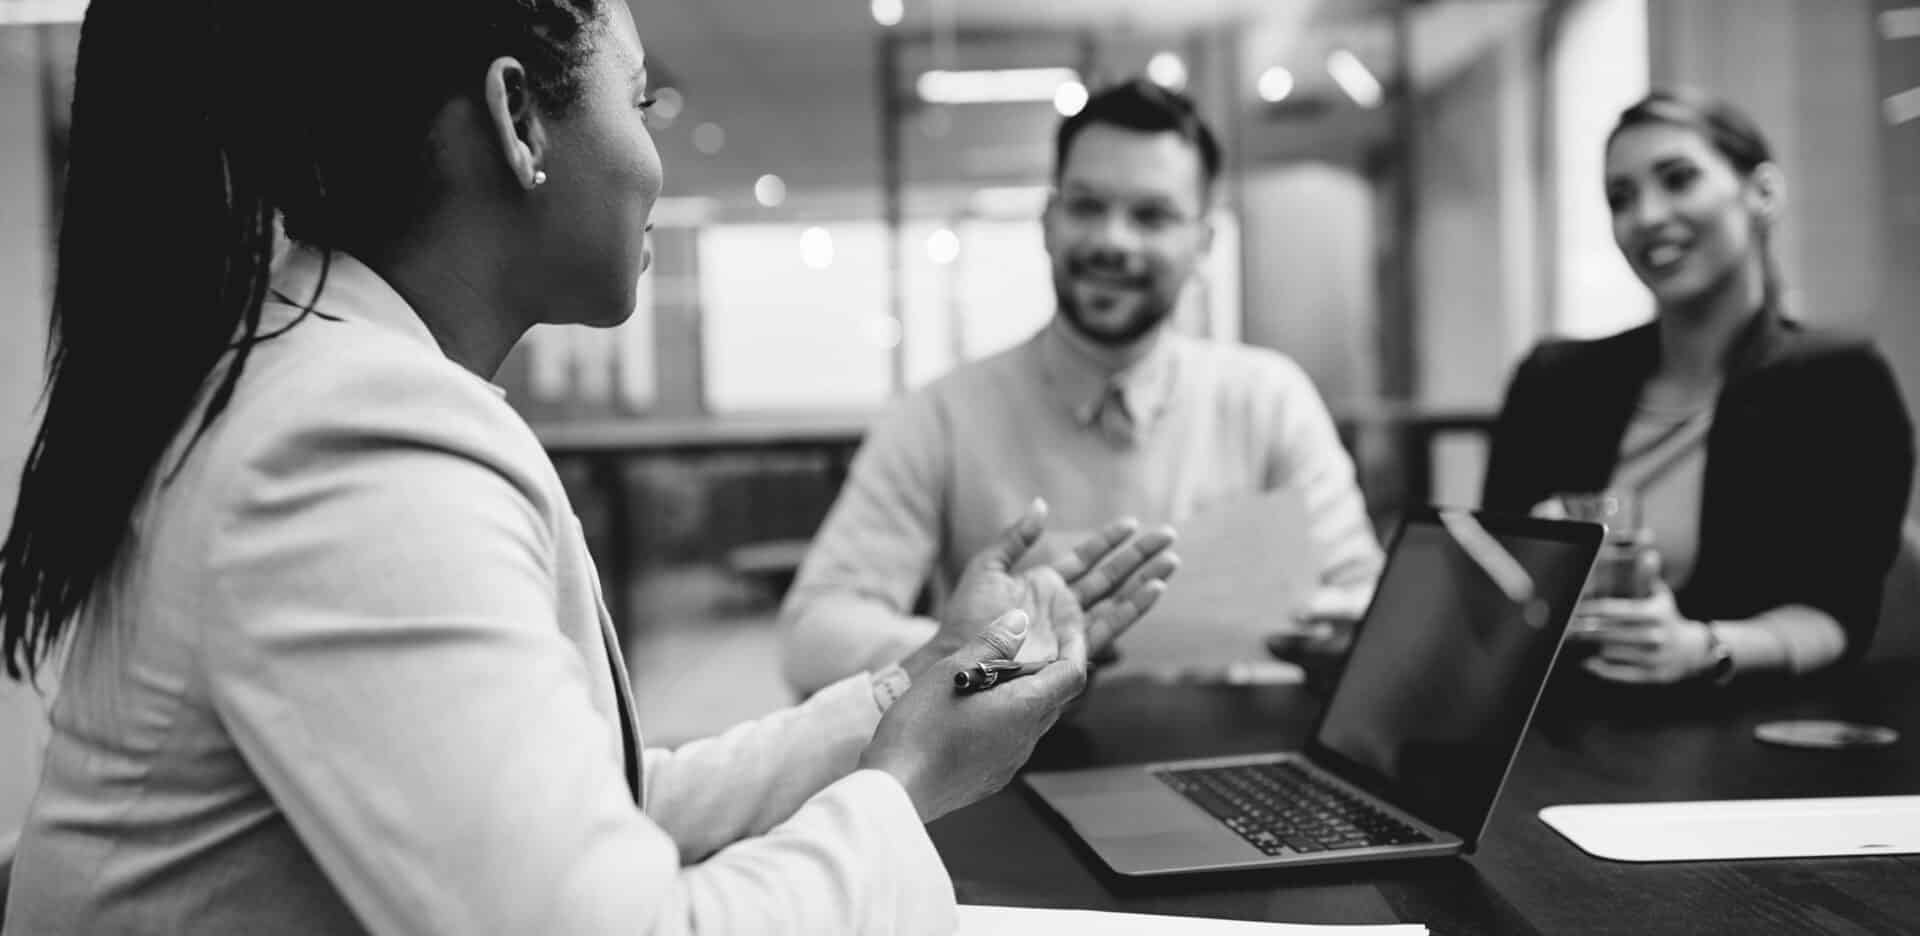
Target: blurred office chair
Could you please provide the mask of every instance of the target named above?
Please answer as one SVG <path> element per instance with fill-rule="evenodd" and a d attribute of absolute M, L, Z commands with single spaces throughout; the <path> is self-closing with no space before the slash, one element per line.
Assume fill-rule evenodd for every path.
<path fill-rule="evenodd" d="M 1902 545 L 1886 578 L 1879 623 L 1866 657 L 1869 662 L 1920 659 L 1920 524 L 1910 519 L 1903 527 Z"/>
<path fill-rule="evenodd" d="M 749 543 L 733 548 L 726 553 L 725 565 L 730 572 L 751 584 L 773 605 L 778 605 L 791 585 L 810 547 L 810 539 L 781 539 Z"/>

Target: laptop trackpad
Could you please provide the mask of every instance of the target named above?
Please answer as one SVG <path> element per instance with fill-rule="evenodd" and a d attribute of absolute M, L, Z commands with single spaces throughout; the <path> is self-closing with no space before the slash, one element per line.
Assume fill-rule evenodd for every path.
<path fill-rule="evenodd" d="M 1144 790 L 1133 793 L 1111 793 L 1069 797 L 1059 802 L 1058 807 L 1071 823 L 1085 830 L 1090 836 L 1107 839 L 1155 836 L 1176 832 L 1223 830 L 1220 823 L 1172 791 L 1163 789 L 1159 791 Z"/>
<path fill-rule="evenodd" d="M 1148 874 L 1216 867 L 1229 867 L 1260 859 L 1262 855 L 1210 815 L 1139 767 L 1027 776 L 1028 783 L 1086 840 L 1109 866 L 1123 874 Z"/>
<path fill-rule="evenodd" d="M 1196 831 L 1234 837 L 1217 820 L 1138 766 L 1028 775 L 1027 782 L 1084 836 L 1106 839 L 1145 837 Z"/>

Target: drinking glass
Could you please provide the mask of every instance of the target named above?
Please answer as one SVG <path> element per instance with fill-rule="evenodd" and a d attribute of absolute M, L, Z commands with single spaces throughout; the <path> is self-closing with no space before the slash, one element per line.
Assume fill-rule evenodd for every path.
<path fill-rule="evenodd" d="M 1618 491 L 1559 494 L 1555 499 L 1567 519 L 1602 523 L 1607 531 L 1593 569 L 1582 594 L 1583 598 L 1645 599 L 1654 596 L 1661 578 L 1661 558 L 1655 545 L 1653 531 L 1642 523 L 1639 501 L 1629 493 Z"/>

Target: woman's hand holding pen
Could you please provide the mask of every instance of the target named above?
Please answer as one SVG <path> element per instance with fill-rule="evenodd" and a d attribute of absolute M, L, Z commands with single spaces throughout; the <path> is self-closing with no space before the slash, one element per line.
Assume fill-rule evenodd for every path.
<path fill-rule="evenodd" d="M 1137 524 L 1122 520 L 1091 536 L 1050 564 L 1014 572 L 1043 533 L 1046 505 L 1037 499 L 1022 517 L 969 563 L 936 635 L 902 663 L 912 686 L 883 716 L 860 766 L 885 770 L 900 780 L 924 820 L 930 820 L 1000 790 L 1029 756 L 1035 743 L 1086 688 L 1089 657 L 1110 645 L 1153 605 L 1178 567 L 1171 531 L 1159 530 L 1136 537 Z M 957 692 L 954 674 L 978 670 L 981 664 L 1023 658 L 1029 665 L 996 679 L 988 691 Z"/>
<path fill-rule="evenodd" d="M 916 679 L 909 690 L 886 712 L 860 762 L 860 768 L 884 770 L 901 782 L 924 822 L 984 798 L 1004 787 L 1068 704 L 1084 690 L 1087 677 L 1085 634 L 1072 630 L 1062 635 L 1059 655 L 1030 675 L 1000 684 L 988 692 L 958 693 L 950 679 Z M 1027 612 L 1014 610 L 991 622 L 974 640 L 938 662 L 936 672 L 959 672 L 988 660 L 1013 659 L 1031 630 Z"/>

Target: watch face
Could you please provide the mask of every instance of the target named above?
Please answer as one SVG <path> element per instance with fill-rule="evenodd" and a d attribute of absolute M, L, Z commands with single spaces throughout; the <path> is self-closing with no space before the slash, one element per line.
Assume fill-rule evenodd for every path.
<path fill-rule="evenodd" d="M 1724 683 L 1730 680 L 1734 674 L 1734 660 L 1730 649 L 1721 639 L 1713 623 L 1709 622 L 1705 625 L 1707 644 L 1707 651 L 1712 661 L 1706 673 L 1707 678 L 1714 683 Z"/>

